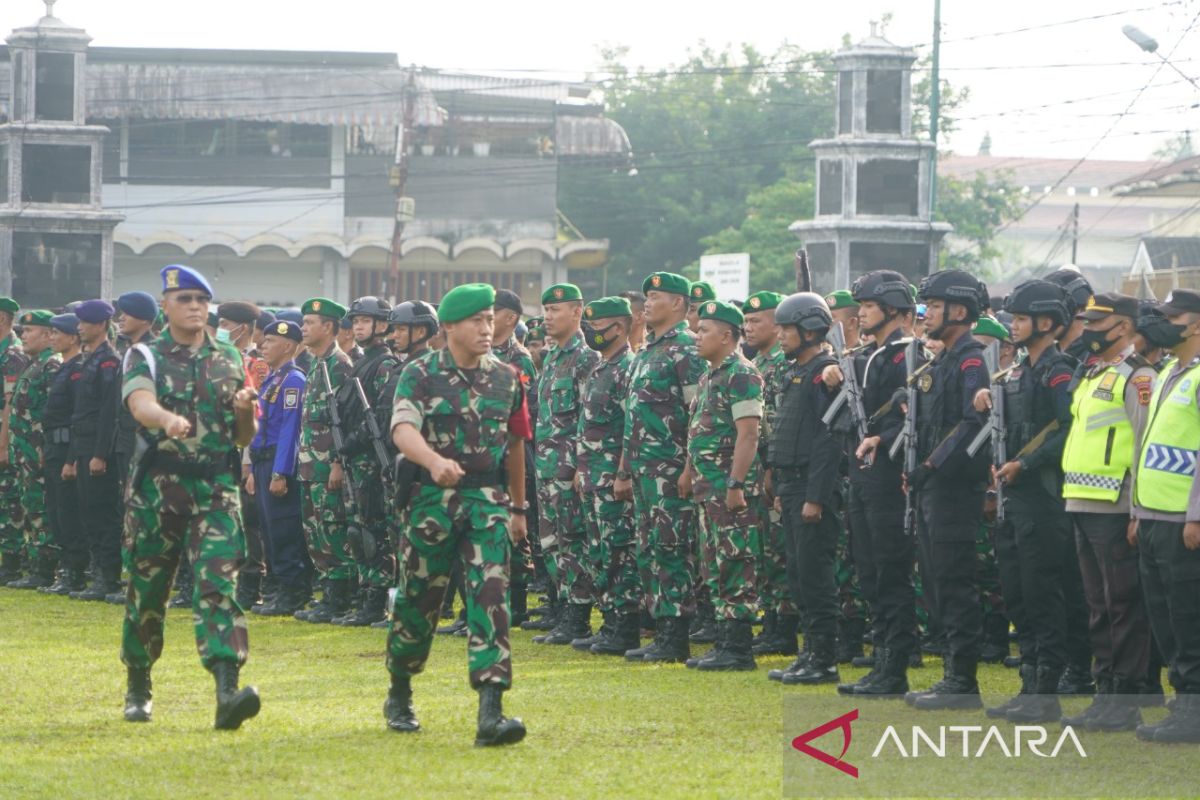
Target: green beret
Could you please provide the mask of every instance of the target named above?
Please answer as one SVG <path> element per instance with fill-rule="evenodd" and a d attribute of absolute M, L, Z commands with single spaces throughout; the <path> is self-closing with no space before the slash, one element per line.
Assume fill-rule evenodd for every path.
<path fill-rule="evenodd" d="M 784 295 L 770 291 L 761 291 L 751 295 L 746 301 L 743 307 L 744 312 L 751 313 L 775 309 L 784 298 Z"/>
<path fill-rule="evenodd" d="M 853 299 L 852 293 L 848 290 L 838 290 L 826 296 L 825 300 L 830 310 L 859 307 L 859 303 Z"/>
<path fill-rule="evenodd" d="M 690 300 L 697 303 L 716 299 L 716 295 L 715 290 L 709 282 L 703 281 L 691 282 L 689 293 Z"/>
<path fill-rule="evenodd" d="M 689 296 L 691 285 L 689 281 L 681 275 L 667 272 L 655 272 L 645 279 L 642 286 L 642 292 L 657 291 Z"/>
<path fill-rule="evenodd" d="M 16 301 L 8 297 L 0 297 L 0 311 L 7 312 L 14 315 L 20 312 L 20 306 Z"/>
<path fill-rule="evenodd" d="M 345 307 L 333 301 L 326 298 L 313 298 L 308 300 L 301 306 L 301 315 L 318 315 L 339 321 L 345 316 L 347 311 Z"/>
<path fill-rule="evenodd" d="M 744 317 L 741 311 L 729 303 L 717 300 L 711 300 L 700 305 L 698 315 L 700 319 L 714 319 L 739 328 L 744 324 Z"/>
<path fill-rule="evenodd" d="M 541 296 L 541 302 L 543 305 L 563 302 L 576 301 L 582 301 L 582 294 L 580 289 L 576 285 L 568 283 L 556 284 L 546 289 Z"/>
<path fill-rule="evenodd" d="M 42 310 L 34 310 L 23 313 L 19 320 L 19 324 L 23 326 L 31 326 L 50 327 L 50 321 L 54 315 L 50 311 Z"/>
<path fill-rule="evenodd" d="M 492 307 L 495 301 L 495 290 L 490 284 L 474 283 L 460 285 L 452 289 L 444 295 L 437 309 L 438 318 L 441 323 L 453 323 L 466 319 L 483 310 Z"/>
<path fill-rule="evenodd" d="M 540 316 L 534 316 L 525 321 L 527 330 L 540 329 L 544 327 L 544 318 Z"/>
<path fill-rule="evenodd" d="M 587 304 L 584 313 L 586 320 L 618 317 L 628 317 L 632 315 L 632 310 L 629 302 L 626 298 L 613 296 L 595 300 Z"/>
<path fill-rule="evenodd" d="M 1010 335 L 1007 329 L 999 322 L 993 318 L 984 316 L 979 318 L 973 327 L 972 334 L 984 335 L 1006 341 L 1010 340 Z"/>

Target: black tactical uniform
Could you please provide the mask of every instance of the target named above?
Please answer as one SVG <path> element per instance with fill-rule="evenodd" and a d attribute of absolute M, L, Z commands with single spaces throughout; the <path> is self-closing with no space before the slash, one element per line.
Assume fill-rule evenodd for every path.
<path fill-rule="evenodd" d="M 74 405 L 73 385 L 80 380 L 84 355 L 80 354 L 62 364 L 55 374 L 50 385 L 42 420 L 44 435 L 44 462 L 46 521 L 51 537 L 61 547 L 59 579 L 52 585 L 39 590 L 45 593 L 66 595 L 73 591 L 82 591 L 85 585 L 85 573 L 89 558 L 88 542 L 83 530 L 78 495 L 74 480 L 63 480 L 62 475 L 63 466 L 70 460 L 71 423 Z"/>

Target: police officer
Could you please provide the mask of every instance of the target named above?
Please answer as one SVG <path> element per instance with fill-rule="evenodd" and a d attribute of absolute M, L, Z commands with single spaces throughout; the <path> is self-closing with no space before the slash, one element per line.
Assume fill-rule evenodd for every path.
<path fill-rule="evenodd" d="M 390 431 L 399 452 L 422 468 L 420 483 L 406 512 L 399 552 L 400 578 L 391 615 L 387 665 L 392 682 L 383 712 L 390 730 L 407 734 L 420 729 L 412 704 L 411 678 L 424 670 L 451 562 L 463 555 L 470 632 L 468 655 L 471 686 L 480 693 L 475 745 L 504 745 L 521 741 L 526 731 L 520 720 L 502 716 L 501 696 L 512 684 L 508 599 L 509 543 L 524 537 L 524 442 L 531 434 L 523 391 L 516 372 L 490 355 L 495 291 L 487 284 L 467 284 L 448 291 L 439 308 L 439 320 L 446 330 L 447 347 L 405 367 L 398 381 Z"/>
<path fill-rule="evenodd" d="M 358 487 L 355 508 L 357 515 L 354 545 L 360 595 L 357 609 L 332 621 L 343 626 L 368 626 L 383 619 L 387 592 L 394 583 L 394 564 L 390 547 L 395 520 L 385 496 L 385 479 L 389 478 L 393 455 L 389 441 L 381 441 L 387 463 L 382 463 L 372 438 L 366 415 L 355 381 L 362 386 L 381 434 L 387 430 L 400 362 L 388 347 L 390 303 L 374 296 L 365 296 L 354 300 L 348 311 L 355 343 L 363 351 L 338 394 L 338 401 L 347 430 L 345 448 L 341 455 L 348 467 L 351 484 Z"/>
<path fill-rule="evenodd" d="M 75 487 L 74 466 L 70 456 L 71 427 L 74 405 L 74 386 L 81 377 L 83 360 L 78 333 L 78 318 L 73 314 L 60 314 L 51 319 L 51 348 L 61 359 L 62 363 L 52 379 L 42 420 L 44 439 L 44 475 L 46 486 L 47 525 L 52 539 L 57 543 L 60 551 L 59 576 L 52 585 L 38 589 L 42 593 L 64 595 L 84 590 L 89 550 L 87 540 L 83 530 L 78 493 Z"/>
<path fill-rule="evenodd" d="M 1071 382 L 1075 363 L 1058 349 L 1054 335 L 1069 323 L 1065 290 L 1049 281 L 1033 280 L 1017 285 L 1005 302 L 1005 310 L 1013 314 L 1012 339 L 1027 354 L 1000 383 L 1004 396 L 1004 423 L 1008 461 L 999 464 L 993 452 L 996 484 L 1003 489 L 1005 521 L 996 527 L 996 548 L 1005 603 L 1021 638 L 1021 693 L 1003 705 L 988 709 L 988 715 L 1020 723 L 1052 722 L 1062 717 L 1056 689 L 1067 662 L 1066 641 L 1066 615 L 1062 573 L 1075 558 L 1072 526 L 1062 498 L 1062 451 L 1071 422 Z M 989 388 L 977 391 L 974 405 L 981 414 L 991 411 L 994 399 Z"/>
<path fill-rule="evenodd" d="M 71 436 L 71 456 L 75 459 L 76 479 L 81 515 L 90 546 L 93 573 L 90 588 L 71 595 L 72 599 L 103 601 L 106 595 L 119 590 L 122 528 L 121 478 L 115 453 L 121 360 L 109 340 L 109 323 L 116 310 L 104 300 L 88 300 L 76 308 L 84 357 L 80 380 L 75 384 Z"/>
<path fill-rule="evenodd" d="M 785 298 L 776 308 L 775 319 L 780 328 L 779 342 L 792 364 L 779 395 L 769 451 L 775 491 L 787 537 L 787 570 L 794 604 L 805 611 L 803 621 L 807 658 L 800 658 L 778 677 L 785 684 L 818 684 L 839 681 L 835 649 L 838 605 L 834 571 L 839 524 L 841 447 L 822 418 L 836 395 L 822 380 L 823 369 L 836 362 L 822 347 L 833 318 L 823 296 L 804 291 Z"/>
<path fill-rule="evenodd" d="M 264 616 L 291 616 L 309 601 L 311 593 L 311 563 L 306 549 L 301 521 L 301 489 L 297 479 L 297 456 L 305 382 L 304 373 L 296 366 L 293 357 L 302 340 L 301 328 L 292 322 L 277 322 L 266 330 L 260 349 L 262 357 L 270 369 L 260 394 L 260 424 L 249 451 L 253 472 L 248 486 L 258 505 L 268 572 L 277 582 L 278 590 L 270 601 L 251 610 Z"/>
<path fill-rule="evenodd" d="M 975 393 L 989 384 L 980 343 L 970 334 L 987 292 L 981 281 L 961 270 L 944 270 L 930 275 L 921 283 L 920 296 L 926 304 L 925 335 L 942 345 L 928 372 L 918 378 L 918 467 L 906 477 L 909 491 L 916 491 L 922 522 L 918 527 L 919 545 L 925 552 L 922 567 L 923 588 L 932 595 L 932 608 L 945 633 L 944 678 L 928 691 L 907 693 L 905 700 L 918 709 L 977 708 L 981 706 L 976 675 L 982 637 L 982 617 L 976 568 L 976 537 L 982 521 L 984 495 L 989 471 L 985 450 L 972 459 L 965 452 L 981 427 L 982 417 L 973 407 Z"/>
<path fill-rule="evenodd" d="M 1067 297 L 1067 310 L 1070 320 L 1059 336 L 1059 346 L 1062 351 L 1082 364 L 1095 357 L 1094 353 L 1090 352 L 1081 338 L 1084 327 L 1084 321 L 1080 316 L 1094 294 L 1093 288 L 1084 276 L 1076 269 L 1065 267 L 1046 275 L 1045 280 L 1062 287 Z"/>
<path fill-rule="evenodd" d="M 852 550 L 864 595 L 870 605 L 873 647 L 871 669 L 860 681 L 837 687 L 842 694 L 896 697 L 908 692 L 907 667 L 918 652 L 912 567 L 915 555 L 915 539 L 905 525 L 901 459 L 892 460 L 888 455 L 903 427 L 903 412 L 891 398 L 907 384 L 906 350 L 911 340 L 904 335 L 904 328 L 916 306 L 904 276 L 892 270 L 877 270 L 861 276 L 850 289 L 858 305 L 859 332 L 874 339 L 876 345 L 855 357 L 855 367 L 860 370 L 864 412 L 868 416 L 867 435 L 849 454 L 851 497 L 849 508 Z M 826 368 L 826 382 L 840 383 L 840 367 Z"/>

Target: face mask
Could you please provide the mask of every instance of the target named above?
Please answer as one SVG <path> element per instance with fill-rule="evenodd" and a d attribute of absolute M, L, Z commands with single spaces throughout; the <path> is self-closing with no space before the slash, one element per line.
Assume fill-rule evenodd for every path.
<path fill-rule="evenodd" d="M 1086 351 L 1091 354 L 1098 354 L 1104 352 L 1113 342 L 1107 337 L 1112 328 L 1102 330 L 1098 330 L 1086 329 L 1082 332 L 1079 340 Z"/>
<path fill-rule="evenodd" d="M 231 333 L 229 330 L 222 328 L 218 328 L 215 337 L 218 342 L 225 343 L 231 343 L 232 339 Z"/>
<path fill-rule="evenodd" d="M 610 325 L 602 329 L 598 329 L 592 326 L 587 320 L 581 322 L 581 328 L 585 342 L 591 350 L 602 351 L 611 343 L 605 334 L 615 326 Z"/>

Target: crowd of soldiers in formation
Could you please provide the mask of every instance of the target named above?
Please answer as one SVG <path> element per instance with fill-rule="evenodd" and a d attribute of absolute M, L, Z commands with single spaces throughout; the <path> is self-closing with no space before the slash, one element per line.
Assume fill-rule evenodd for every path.
<path fill-rule="evenodd" d="M 178 592 L 168 605 L 195 609 L 201 662 L 211 670 L 246 660 L 244 611 L 314 623 L 389 628 L 387 725 L 400 733 L 418 730 L 409 680 L 422 670 L 434 631 L 468 638 L 471 685 L 481 692 L 479 745 L 518 742 L 525 727 L 500 715 L 499 694 L 511 684 L 509 628 L 534 629 L 534 641 L 642 663 L 682 663 L 698 672 L 756 669 L 755 655 L 793 655 L 795 662 L 766 676 L 785 685 L 833 684 L 845 696 L 902 699 L 916 709 L 982 709 L 976 672 L 980 660 L 1016 668 L 1020 690 L 985 714 L 1017 723 L 1057 722 L 1159 742 L 1200 742 L 1200 490 L 1193 488 L 1200 437 L 1200 294 L 1179 289 L 1162 305 L 1094 291 L 1080 273 L 1066 268 L 994 298 L 980 280 L 956 269 L 934 273 L 916 287 L 896 271 L 872 271 L 832 294 L 758 292 L 739 302 L 719 301 L 710 285 L 661 271 L 648 276 L 642 290 L 586 302 L 577 286 L 557 283 L 541 295 L 543 315 L 526 319 L 518 295 L 477 285 L 454 289 L 454 307 L 362 297 L 347 307 L 321 297 L 289 310 L 226 301 L 208 313 L 206 342 L 240 353 L 245 385 L 258 392 L 254 441 L 228 443 L 224 466 L 197 471 L 155 453 L 152 417 L 133 412 L 138 387 L 164 392 L 147 344 L 171 354 L 159 300 L 142 291 L 35 312 L 0 298 L 0 370 L 4 377 L 0 547 L 7 587 L 126 605 L 127 720 L 150 719 L 149 668 L 161 649 L 162 612 L 172 575 Z M 226 550 L 210 550 L 211 530 L 175 538 L 163 564 L 139 558 L 138 496 L 176 503 L 153 475 L 211 480 L 223 469 L 238 477 Z M 259 709 L 236 684 L 218 680 L 218 727 L 235 727 Z M 477 322 L 487 355 L 469 368 L 444 337 L 464 320 Z M 164 299 L 190 286 L 213 294 L 194 270 L 164 268 Z M 922 653 L 943 658 L 943 679 L 910 691 L 908 670 L 923 667 Z M 1176 694 L 1162 723 L 1143 724 L 1141 708 L 1164 704 L 1163 667 Z M 1065 718 L 1058 697 L 1067 694 L 1095 695 L 1083 713 Z M 203 368 L 180 388 L 203 401 L 213 377 Z M 839 663 L 871 667 L 857 682 L 841 682 Z M 430 447 L 420 456 L 403 434 L 411 426 Z"/>

